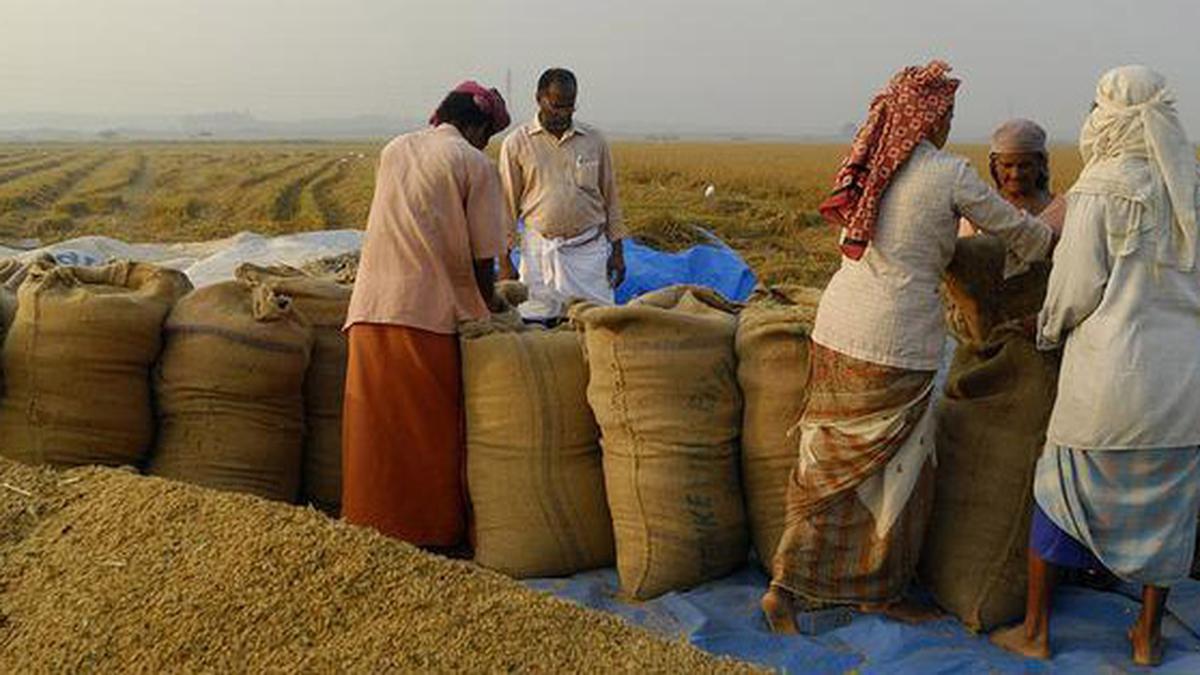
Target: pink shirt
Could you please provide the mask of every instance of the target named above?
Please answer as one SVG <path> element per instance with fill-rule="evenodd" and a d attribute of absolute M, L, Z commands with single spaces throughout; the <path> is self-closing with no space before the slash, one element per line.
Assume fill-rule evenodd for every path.
<path fill-rule="evenodd" d="M 470 145 L 453 125 L 443 124 L 437 127 L 402 135 L 392 140 L 382 151 L 358 270 L 345 327 L 358 323 L 396 324 L 443 334 L 454 334 L 460 321 L 485 317 L 489 311 L 478 289 L 473 267 L 473 261 L 498 257 L 505 251 L 506 208 L 497 169 L 483 153 Z"/>

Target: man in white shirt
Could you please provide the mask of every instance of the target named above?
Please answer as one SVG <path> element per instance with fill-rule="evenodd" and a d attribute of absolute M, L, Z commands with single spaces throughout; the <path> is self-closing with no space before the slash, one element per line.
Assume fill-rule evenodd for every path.
<path fill-rule="evenodd" d="M 554 68 L 545 71 L 539 79 L 536 98 L 539 110 L 535 118 L 514 130 L 504 141 L 500 155 L 500 172 L 513 225 L 509 238 L 509 247 L 517 245 L 516 222 L 524 222 L 519 278 L 529 288 L 529 300 L 518 308 L 525 319 L 544 321 L 562 317 L 567 300 L 577 297 L 604 304 L 614 303 L 614 290 L 625 279 L 623 240 L 626 235 L 622 219 L 611 152 L 606 140 L 596 129 L 573 120 L 578 90 L 575 76 L 569 70 Z M 501 279 L 517 278 L 508 255 L 501 260 Z"/>

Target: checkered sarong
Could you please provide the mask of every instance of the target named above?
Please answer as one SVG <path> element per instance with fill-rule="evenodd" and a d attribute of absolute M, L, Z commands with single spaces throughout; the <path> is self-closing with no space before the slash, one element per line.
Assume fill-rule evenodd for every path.
<path fill-rule="evenodd" d="M 876 535 L 876 520 L 856 491 L 865 480 L 883 469 L 909 437 L 930 402 L 929 387 L 933 372 L 904 370 L 858 360 L 813 343 L 811 351 L 811 373 L 808 404 L 803 415 L 803 434 L 815 434 L 804 444 L 814 452 L 816 463 L 805 471 L 793 466 L 788 485 L 786 528 L 773 561 L 773 584 L 815 604 L 887 602 L 900 598 L 914 573 L 932 504 L 934 481 L 932 460 L 926 461 L 909 499 L 895 523 L 882 538 Z M 873 416 L 891 416 L 902 410 L 907 423 L 882 435 L 858 436 L 845 431 L 845 423 Z"/>
<path fill-rule="evenodd" d="M 1200 447 L 1145 450 L 1079 450 L 1048 444 L 1037 466 L 1034 490 L 1037 503 L 1058 528 L 1090 549 L 1109 570 L 1122 579 L 1139 584 L 1168 587 L 1188 577 L 1196 544 L 1196 524 L 1200 506 Z"/>

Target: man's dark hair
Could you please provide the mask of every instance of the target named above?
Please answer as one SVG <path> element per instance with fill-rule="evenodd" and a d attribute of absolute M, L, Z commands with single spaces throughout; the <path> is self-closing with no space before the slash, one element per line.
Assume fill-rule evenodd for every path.
<path fill-rule="evenodd" d="M 451 92 L 446 96 L 438 107 L 436 113 L 437 119 L 443 123 L 449 123 L 461 128 L 482 125 L 488 125 L 492 123 L 491 117 L 485 113 L 476 105 L 472 94 L 463 92 Z"/>
<path fill-rule="evenodd" d="M 569 70 L 562 68 L 550 68 L 542 73 L 538 80 L 537 89 L 537 94 L 541 94 L 547 91 L 552 84 L 557 84 L 565 88 L 577 89 L 577 83 L 575 75 Z"/>

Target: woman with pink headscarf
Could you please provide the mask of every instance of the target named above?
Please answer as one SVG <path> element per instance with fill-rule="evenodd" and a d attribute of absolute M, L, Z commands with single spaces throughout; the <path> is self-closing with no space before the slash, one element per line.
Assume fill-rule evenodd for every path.
<path fill-rule="evenodd" d="M 908 620 L 924 619 L 930 613 L 905 601 L 905 591 L 914 573 L 933 496 L 933 438 L 930 400 L 946 334 L 938 285 L 954 251 L 958 219 L 964 215 L 1004 240 L 1025 261 L 1044 257 L 1051 247 L 1052 231 L 1036 219 L 1010 205 L 980 179 L 966 160 L 945 152 L 958 80 L 949 77 L 947 64 L 935 61 L 926 66 L 905 68 L 876 98 L 835 181 L 836 191 L 822 206 L 822 214 L 842 228 L 842 264 L 822 296 L 812 334 L 811 373 L 807 407 L 799 423 L 799 457 L 789 479 L 786 528 L 773 561 L 771 585 L 761 605 L 774 632 L 798 632 L 797 611 L 843 604 Z"/>

